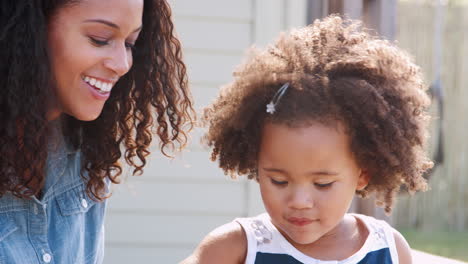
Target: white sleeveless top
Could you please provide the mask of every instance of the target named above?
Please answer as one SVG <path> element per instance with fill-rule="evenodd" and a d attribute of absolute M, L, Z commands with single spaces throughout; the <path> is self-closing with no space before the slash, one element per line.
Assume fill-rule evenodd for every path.
<path fill-rule="evenodd" d="M 346 264 L 398 264 L 398 257 L 392 227 L 384 221 L 367 216 L 358 214 L 350 214 L 363 222 L 369 231 L 369 234 L 362 248 L 347 259 L 339 261 L 326 261 L 315 259 L 302 253 L 289 243 L 286 239 L 271 222 L 269 215 L 266 213 L 250 218 L 237 218 L 234 221 L 240 224 L 246 233 L 248 244 L 248 250 L 245 264 Z"/>

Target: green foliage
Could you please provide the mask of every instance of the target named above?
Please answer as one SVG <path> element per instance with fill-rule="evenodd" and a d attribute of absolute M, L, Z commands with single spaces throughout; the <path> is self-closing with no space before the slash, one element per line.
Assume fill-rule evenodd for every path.
<path fill-rule="evenodd" d="M 412 248 L 432 254 L 460 260 L 464 261 L 468 261 L 468 231 L 461 232 L 427 231 L 422 231 L 410 230 L 399 230 L 406 239 Z"/>

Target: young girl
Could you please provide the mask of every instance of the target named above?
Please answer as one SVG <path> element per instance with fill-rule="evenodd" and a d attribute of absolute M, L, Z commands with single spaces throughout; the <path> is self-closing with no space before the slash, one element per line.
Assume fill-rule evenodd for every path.
<path fill-rule="evenodd" d="M 187 84 L 185 67 L 181 60 L 179 41 L 173 35 L 170 9 L 165 0 L 17 0 L 0 2 L 0 233 L 0 263 L 61 263 L 65 264 L 102 263 L 104 244 L 104 218 L 109 182 L 117 183 L 122 166 L 119 162 L 122 157 L 137 174 L 143 170 L 153 136 L 157 133 L 162 153 L 185 143 L 185 132 L 190 128 L 192 108 Z"/>
<path fill-rule="evenodd" d="M 432 165 L 424 151 L 428 116 L 426 109 L 429 104 L 419 69 L 406 54 L 388 42 L 367 34 L 358 22 L 331 16 L 308 27 L 283 34 L 275 44 L 263 51 L 253 51 L 236 73 L 234 82 L 223 88 L 218 98 L 205 112 L 204 117 L 209 127 L 206 137 L 209 146 L 213 148 L 212 159 L 219 159 L 220 167 L 230 175 L 245 175 L 258 181 L 262 197 L 267 213 L 252 218 L 239 218 L 215 230 L 206 237 L 192 255 L 182 263 L 249 263 L 261 264 L 288 263 L 293 264 L 310 263 L 411 263 L 410 247 L 400 233 L 384 222 L 367 216 L 347 213 L 355 193 L 364 197 L 373 192 L 389 214 L 400 185 L 406 185 L 411 192 L 425 189 L 426 184 L 421 174 Z"/>

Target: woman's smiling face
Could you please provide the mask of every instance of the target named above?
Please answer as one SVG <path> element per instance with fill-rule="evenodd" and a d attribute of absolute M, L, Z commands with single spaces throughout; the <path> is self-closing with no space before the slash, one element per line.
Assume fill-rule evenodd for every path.
<path fill-rule="evenodd" d="M 62 112 L 74 117 L 79 120 L 88 121 L 96 119 L 102 111 L 105 102 L 112 91 L 112 88 L 121 77 L 128 72 L 132 65 L 132 49 L 142 28 L 143 0 L 83 0 L 61 8 L 49 19 L 48 31 L 49 53 L 54 81 L 54 90 L 57 98 L 48 112 L 48 120 L 57 118 Z"/>

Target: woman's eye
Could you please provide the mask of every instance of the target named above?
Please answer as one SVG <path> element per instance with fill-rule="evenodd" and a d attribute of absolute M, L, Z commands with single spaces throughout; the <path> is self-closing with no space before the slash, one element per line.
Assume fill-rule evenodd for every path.
<path fill-rule="evenodd" d="M 331 183 L 314 183 L 314 185 L 320 188 L 326 188 L 331 187 L 334 182 L 329 182 Z"/>
<path fill-rule="evenodd" d="M 282 186 L 287 184 L 289 182 L 285 181 L 278 181 L 274 179 L 271 178 L 271 182 L 275 185 L 278 185 Z"/>
<path fill-rule="evenodd" d="M 106 40 L 101 40 L 91 37 L 89 37 L 90 41 L 97 46 L 103 46 L 108 44 L 109 42 Z"/>
<path fill-rule="evenodd" d="M 126 48 L 131 50 L 134 51 L 136 49 L 135 44 L 130 43 L 126 42 L 125 44 Z"/>

